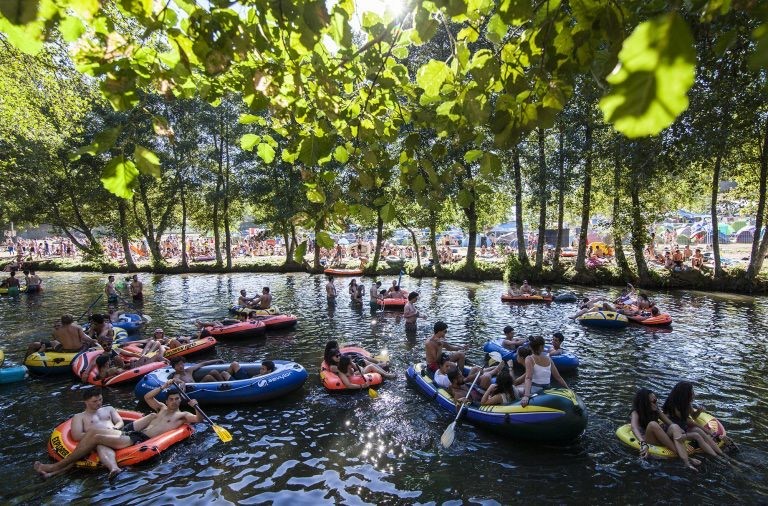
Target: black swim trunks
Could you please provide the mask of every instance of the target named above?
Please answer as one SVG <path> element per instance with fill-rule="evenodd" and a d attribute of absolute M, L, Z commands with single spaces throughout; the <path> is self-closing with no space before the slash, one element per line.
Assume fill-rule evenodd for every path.
<path fill-rule="evenodd" d="M 242 380 L 251 378 L 252 376 L 246 372 L 243 368 L 240 368 L 232 374 L 232 379 L 237 380 Z"/>
<path fill-rule="evenodd" d="M 124 426 L 122 430 L 125 435 L 129 437 L 133 445 L 135 445 L 146 441 L 151 438 L 142 432 L 134 430 L 133 422 L 130 422 Z"/>

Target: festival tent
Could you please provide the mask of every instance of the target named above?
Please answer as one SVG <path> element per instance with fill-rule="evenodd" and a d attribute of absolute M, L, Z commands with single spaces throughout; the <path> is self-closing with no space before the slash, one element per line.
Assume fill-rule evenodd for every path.
<path fill-rule="evenodd" d="M 751 243 L 753 240 L 756 227 L 751 225 L 750 226 L 746 226 L 739 230 L 736 235 L 736 243 Z"/>
<path fill-rule="evenodd" d="M 734 229 L 733 228 L 730 224 L 724 223 L 719 223 L 718 225 L 718 229 L 720 233 L 727 235 L 734 233 Z"/>
<path fill-rule="evenodd" d="M 516 231 L 516 224 L 513 222 L 505 222 L 507 223 L 502 223 L 492 228 L 489 232 L 492 234 L 498 234 L 500 235 Z"/>
<path fill-rule="evenodd" d="M 740 221 L 736 221 L 731 224 L 732 227 L 734 231 L 740 231 L 749 224 L 747 221 L 741 220 Z"/>
<path fill-rule="evenodd" d="M 511 247 L 517 247 L 518 242 L 517 237 L 516 231 L 511 233 L 507 233 L 499 236 L 496 240 L 496 245 L 508 245 Z"/>
<path fill-rule="evenodd" d="M 682 246 L 687 245 L 691 245 L 692 241 L 691 236 L 690 236 L 686 234 L 681 234 L 679 232 L 676 238 L 676 243 Z"/>

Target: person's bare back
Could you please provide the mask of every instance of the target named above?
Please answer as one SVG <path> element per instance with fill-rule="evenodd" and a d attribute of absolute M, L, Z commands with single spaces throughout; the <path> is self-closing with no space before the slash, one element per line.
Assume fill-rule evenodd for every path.
<path fill-rule="evenodd" d="M 81 327 L 73 323 L 64 324 L 60 327 L 53 330 L 53 337 L 61 344 L 64 351 L 79 351 L 86 342 L 90 342 L 90 338 L 87 337 Z"/>

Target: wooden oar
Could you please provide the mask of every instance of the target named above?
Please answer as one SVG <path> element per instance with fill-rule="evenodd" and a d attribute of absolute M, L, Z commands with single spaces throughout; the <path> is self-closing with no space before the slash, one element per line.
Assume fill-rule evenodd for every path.
<path fill-rule="evenodd" d="M 232 435 L 224 428 L 215 424 L 203 411 L 197 403 L 194 407 L 204 418 L 212 427 L 214 431 L 218 436 L 222 442 L 228 442 L 232 440 Z M 176 385 L 181 396 L 188 402 L 191 400 L 184 390 L 184 388 L 177 384 Z"/>
<path fill-rule="evenodd" d="M 455 426 L 465 407 L 468 402 L 462 404 L 456 417 L 453 422 L 449 425 L 442 435 L 441 438 L 441 443 L 444 448 L 450 447 L 454 441 L 455 437 Z M 478 373 L 468 391 L 467 396 L 469 398 L 474 387 L 479 377 L 480 377 L 480 373 Z"/>

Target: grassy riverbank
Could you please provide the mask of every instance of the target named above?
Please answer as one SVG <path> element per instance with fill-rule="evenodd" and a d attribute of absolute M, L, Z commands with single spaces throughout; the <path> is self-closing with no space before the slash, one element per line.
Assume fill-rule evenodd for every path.
<path fill-rule="evenodd" d="M 365 274 L 369 276 L 398 276 L 401 271 L 414 277 L 436 277 L 443 279 L 475 281 L 513 279 L 519 281 L 526 279 L 536 286 L 563 284 L 590 286 L 623 286 L 628 280 L 622 276 L 619 268 L 612 264 L 580 272 L 576 271 L 572 261 L 565 261 L 557 270 L 549 265 L 538 271 L 531 266 L 521 266 L 515 257 L 509 257 L 506 262 L 478 260 L 474 270 L 468 270 L 464 261 L 444 266 L 438 276 L 432 268 L 418 268 L 415 262 L 393 263 L 381 262 L 375 272 L 369 268 Z M 744 266 L 725 268 L 725 277 L 715 281 L 711 271 L 690 270 L 677 272 L 656 268 L 651 269 L 651 282 L 640 287 L 650 289 L 689 289 L 750 294 L 768 294 L 768 272 L 764 269 L 754 285 L 747 283 Z M 173 263 L 156 268 L 147 262 L 138 262 L 136 271 L 160 274 L 248 272 L 260 273 L 303 272 L 319 274 L 323 272 L 313 271 L 308 264 L 285 264 L 284 257 L 233 258 L 233 267 L 229 269 L 212 261 L 190 263 L 187 269 Z M 123 273 L 129 272 L 125 266 L 114 263 L 87 262 L 76 259 L 46 259 L 29 264 L 39 272 L 52 271 Z"/>

